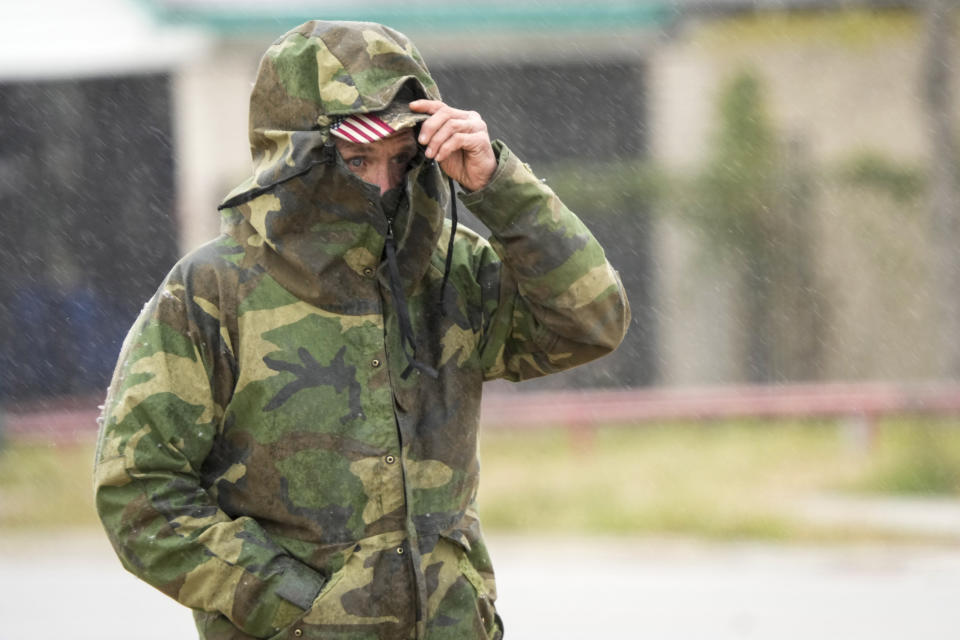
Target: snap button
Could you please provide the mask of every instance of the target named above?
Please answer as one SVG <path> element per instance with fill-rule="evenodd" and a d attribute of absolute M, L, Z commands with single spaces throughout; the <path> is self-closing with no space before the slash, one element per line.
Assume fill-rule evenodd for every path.
<path fill-rule="evenodd" d="M 300 637 L 304 634 L 303 633 L 301 629 L 298 628 L 294 630 L 294 636 L 299 638 Z"/>
<path fill-rule="evenodd" d="M 397 547 L 396 552 L 399 555 L 403 555 L 405 552 L 404 548 L 401 546 L 402 547 Z"/>
<path fill-rule="evenodd" d="M 365 267 L 364 269 L 363 267 L 363 272 L 364 276 L 369 277 L 373 276 L 374 270 L 372 267 Z"/>
<path fill-rule="evenodd" d="M 397 461 L 396 460 L 395 456 L 391 455 L 387 455 L 386 457 L 385 455 L 384 461 L 388 464 L 393 464 Z"/>
<path fill-rule="evenodd" d="M 375 368 L 380 367 L 381 363 L 382 362 L 378 359 L 373 359 L 371 362 L 371 366 Z"/>

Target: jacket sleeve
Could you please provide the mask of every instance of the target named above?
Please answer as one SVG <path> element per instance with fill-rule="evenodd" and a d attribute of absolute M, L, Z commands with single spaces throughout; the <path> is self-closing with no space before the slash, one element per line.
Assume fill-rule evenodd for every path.
<path fill-rule="evenodd" d="M 317 572 L 285 553 L 251 517 L 230 518 L 201 482 L 201 471 L 224 413 L 214 388 L 223 376 L 229 338 L 219 328 L 216 305 L 187 293 L 175 270 L 148 304 L 126 338 L 102 414 L 95 463 L 95 504 L 108 536 L 126 569 L 190 608 L 221 613 L 251 637 L 269 637 L 302 615 L 320 590 L 323 580 Z"/>
<path fill-rule="evenodd" d="M 489 257 L 502 263 L 497 271 L 482 264 L 480 273 L 498 272 L 498 284 L 484 289 L 496 291 L 496 301 L 488 301 L 493 310 L 489 317 L 481 344 L 481 360 L 486 379 L 499 378 L 522 380 L 556 372 L 593 360 L 614 350 L 622 341 L 630 321 L 629 305 L 618 275 L 606 259 L 603 249 L 587 228 L 531 170 L 498 141 L 493 144 L 498 157 L 498 166 L 489 184 L 479 191 L 461 194 L 461 200 L 493 232 L 489 243 L 496 255 Z"/>

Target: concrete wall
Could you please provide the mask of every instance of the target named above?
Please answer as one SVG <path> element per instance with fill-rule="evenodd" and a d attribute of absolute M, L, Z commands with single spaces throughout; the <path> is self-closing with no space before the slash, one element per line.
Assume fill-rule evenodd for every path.
<path fill-rule="evenodd" d="M 175 146 L 177 150 L 178 214 L 180 221 L 180 247 L 185 252 L 216 236 L 219 229 L 219 218 L 216 207 L 227 193 L 251 173 L 251 161 L 247 133 L 249 94 L 264 45 L 254 42 L 220 42 L 208 55 L 181 66 L 174 74 Z"/>
<path fill-rule="evenodd" d="M 840 12 L 790 15 L 768 14 L 688 24 L 679 36 L 656 51 L 650 60 L 651 140 L 653 158 L 677 173 L 694 172 L 703 160 L 714 124 L 717 93 L 723 82 L 741 69 L 753 69 L 764 82 L 770 113 L 781 137 L 800 142 L 817 174 L 814 209 L 818 282 L 826 304 L 818 377 L 823 379 L 928 378 L 938 376 L 928 271 L 926 215 L 922 200 L 899 201 L 836 184 L 836 170 L 856 154 L 868 150 L 909 166 L 923 166 L 927 147 L 920 94 L 921 34 L 917 19 L 903 12 Z M 705 251 L 694 230 L 678 222 L 674 212 L 662 211 L 658 235 L 661 382 L 672 385 L 739 381 L 745 376 L 736 351 L 744 328 L 737 325 L 737 301 L 728 272 L 718 265 L 704 265 Z"/>

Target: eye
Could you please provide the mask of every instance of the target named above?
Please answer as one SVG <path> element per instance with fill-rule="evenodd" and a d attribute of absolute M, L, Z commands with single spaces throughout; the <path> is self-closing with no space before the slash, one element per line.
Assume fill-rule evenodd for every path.
<path fill-rule="evenodd" d="M 405 152 L 394 157 L 392 161 L 396 164 L 405 166 L 410 163 L 413 159 L 415 154 L 409 152 Z"/>
<path fill-rule="evenodd" d="M 350 167 L 355 168 L 359 168 L 363 166 L 364 160 L 363 156 L 354 156 L 356 157 L 346 158 L 345 163 Z"/>

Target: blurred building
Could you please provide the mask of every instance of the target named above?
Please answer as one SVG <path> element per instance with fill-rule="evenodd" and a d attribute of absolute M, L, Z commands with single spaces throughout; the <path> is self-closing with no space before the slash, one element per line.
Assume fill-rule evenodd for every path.
<path fill-rule="evenodd" d="M 0 28 L 0 219 L 3 241 L 0 251 L 0 393 L 10 398 L 101 393 L 127 328 L 179 252 L 175 212 L 176 194 L 172 70 L 185 60 L 203 55 L 204 37 L 184 31 L 158 29 L 152 17 L 127 1 L 100 1 L 89 3 L 55 1 L 6 3 Z"/>
<path fill-rule="evenodd" d="M 766 336 L 771 354 L 762 379 L 769 381 L 886 379 L 919 380 L 952 375 L 940 355 L 954 338 L 934 320 L 937 292 L 931 283 L 935 266 L 925 191 L 930 161 L 930 138 L 924 106 L 924 25 L 914 2 L 881 1 L 773 0 L 766 1 L 704 0 L 687 4 L 696 10 L 649 58 L 650 156 L 675 173 L 696 173 L 714 147 L 718 122 L 718 97 L 733 77 L 746 72 L 761 82 L 767 112 L 785 164 L 793 166 L 797 195 L 790 204 L 794 236 L 807 234 L 807 297 L 792 308 L 768 301 L 779 328 Z M 743 352 L 758 329 L 743 320 L 743 293 L 727 265 L 717 262 L 703 247 L 713 240 L 669 211 L 657 219 L 656 245 L 659 381 L 666 384 L 716 383 L 754 380 Z M 960 66 L 952 64 L 955 87 Z"/>
<path fill-rule="evenodd" d="M 695 171 L 709 145 L 717 92 L 727 77 L 744 67 L 756 69 L 766 85 L 775 122 L 818 165 L 841 161 L 858 149 L 876 149 L 900 158 L 922 159 L 925 149 L 912 79 L 920 50 L 915 18 L 891 1 L 717 0 L 576 3 L 421 1 L 399 3 L 226 0 L 100 0 L 81 6 L 60 1 L 14 4 L 0 28 L 0 223 L 5 231 L 0 292 L 0 392 L 12 397 L 97 391 L 105 384 L 124 331 L 178 255 L 217 234 L 216 204 L 249 172 L 246 104 L 260 54 L 282 32 L 310 18 L 370 20 L 388 24 L 410 35 L 424 55 L 447 101 L 484 113 L 493 135 L 504 139 L 544 176 L 563 161 L 598 167 L 614 163 L 652 163 L 678 173 Z M 625 347 L 610 359 L 558 377 L 547 384 L 631 385 L 736 382 L 746 377 L 737 349 L 744 333 L 724 269 L 700 268 L 697 237 L 663 205 L 636 199 L 615 212 L 577 208 L 604 242 L 629 291 L 635 320 Z M 817 268 L 830 277 L 829 288 L 858 293 L 831 296 L 831 316 L 814 338 L 820 346 L 813 372 L 780 376 L 864 378 L 935 375 L 911 343 L 926 321 L 920 302 L 884 321 L 861 322 L 884 296 L 873 291 L 884 280 L 854 248 L 860 218 L 845 215 L 847 192 L 829 193 L 817 206 Z M 875 225 L 884 242 L 903 237 L 895 212 Z"/>

